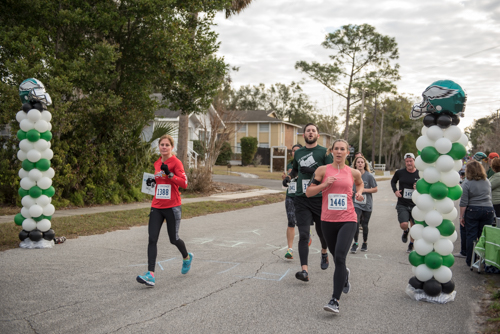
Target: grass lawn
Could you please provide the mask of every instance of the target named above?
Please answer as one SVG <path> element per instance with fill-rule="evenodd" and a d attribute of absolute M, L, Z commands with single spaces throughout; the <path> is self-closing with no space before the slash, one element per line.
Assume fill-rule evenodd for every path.
<path fill-rule="evenodd" d="M 81 236 L 100 234 L 117 230 L 126 229 L 135 226 L 142 226 L 148 224 L 148 217 L 150 208 L 133 210 L 93 214 L 65 217 L 54 218 L 51 220 L 52 228 L 56 232 L 56 236 L 64 236 L 69 239 Z M 185 204 L 182 205 L 182 218 L 185 219 L 209 214 L 236 210 L 255 206 L 280 202 L 285 201 L 285 193 L 265 195 L 251 198 L 238 199 L 220 202 L 211 201 Z M 12 223 L 2 223 L 0 226 L 0 251 L 19 247 L 19 240 L 18 235 L 22 228 Z"/>

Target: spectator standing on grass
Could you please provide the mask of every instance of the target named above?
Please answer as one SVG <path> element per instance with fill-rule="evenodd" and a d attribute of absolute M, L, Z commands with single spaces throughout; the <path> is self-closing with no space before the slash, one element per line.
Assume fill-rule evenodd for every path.
<path fill-rule="evenodd" d="M 496 215 L 497 218 L 500 218 L 500 158 L 494 158 L 491 163 L 491 168 L 493 169 L 494 173 L 489 179 L 492 189 L 492 202 Z"/>
<path fill-rule="evenodd" d="M 491 152 L 488 156 L 488 162 L 489 168 L 487 172 L 487 178 L 489 179 L 495 172 L 492 168 L 492 162 L 495 158 L 499 158 L 499 157 L 498 153 L 494 152 Z"/>

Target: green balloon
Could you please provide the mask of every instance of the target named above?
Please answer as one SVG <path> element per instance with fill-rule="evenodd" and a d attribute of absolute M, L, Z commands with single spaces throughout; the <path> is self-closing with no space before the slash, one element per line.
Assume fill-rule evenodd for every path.
<path fill-rule="evenodd" d="M 429 252 L 425 257 L 425 264 L 431 269 L 436 269 L 440 267 L 443 263 L 443 259 L 441 255 L 436 252 Z"/>
<path fill-rule="evenodd" d="M 31 218 L 37 222 L 42 220 L 43 218 L 44 220 L 44 216 L 42 215 L 40 216 L 35 218 Z"/>
<path fill-rule="evenodd" d="M 415 225 L 416 224 L 423 225 L 425 227 L 429 225 L 424 222 L 426 221 L 420 221 L 414 220 Z"/>
<path fill-rule="evenodd" d="M 19 130 L 17 133 L 17 137 L 20 141 L 24 139 L 26 139 L 26 132 L 22 130 Z"/>
<path fill-rule="evenodd" d="M 52 133 L 49 131 L 45 131 L 47 132 L 44 132 L 40 134 L 40 138 L 46 140 L 46 141 L 50 141 L 52 138 Z"/>
<path fill-rule="evenodd" d="M 35 168 L 35 163 L 31 162 L 27 159 L 25 159 L 22 163 L 22 168 L 27 171 L 30 171 Z"/>
<path fill-rule="evenodd" d="M 449 267 L 453 266 L 453 265 L 455 261 L 455 256 L 454 258 L 453 254 L 448 254 L 450 255 L 443 256 L 443 264 L 444 266 Z"/>
<path fill-rule="evenodd" d="M 441 182 L 436 182 L 430 186 L 429 193 L 433 199 L 439 200 L 443 199 L 448 196 L 448 187 L 444 184 Z"/>
<path fill-rule="evenodd" d="M 417 190 L 419 194 L 429 194 L 431 184 L 427 182 L 423 179 L 419 179 L 416 184 L 416 190 Z"/>
<path fill-rule="evenodd" d="M 415 251 L 412 251 L 409 255 L 409 261 L 411 264 L 411 265 L 415 266 L 415 267 L 424 263 L 425 259 L 425 257 L 420 255 Z"/>
<path fill-rule="evenodd" d="M 448 197 L 453 200 L 457 200 L 461 198 L 463 191 L 461 186 L 459 185 L 457 185 L 453 187 L 450 187 L 448 193 Z"/>
<path fill-rule="evenodd" d="M 14 220 L 15 224 L 21 226 L 24 220 L 25 220 L 25 216 L 24 218 L 21 213 L 19 213 L 15 216 Z"/>
<path fill-rule="evenodd" d="M 43 219 L 51 220 L 52 216 L 47 216 L 44 215 L 40 216 L 44 218 Z"/>
<path fill-rule="evenodd" d="M 42 194 L 47 196 L 49 197 L 53 197 L 55 193 L 55 188 L 52 186 L 50 186 L 50 187 L 44 190 L 42 190 Z"/>
<path fill-rule="evenodd" d="M 19 188 L 18 193 L 21 198 L 23 198 L 25 196 L 29 195 L 29 190 L 26 190 L 22 188 Z"/>
<path fill-rule="evenodd" d="M 41 196 L 42 194 L 42 190 L 41 188 L 37 186 L 32 186 L 29 191 L 29 195 L 34 198 L 37 198 Z"/>
<path fill-rule="evenodd" d="M 447 237 L 452 235 L 455 231 L 455 226 L 452 221 L 447 219 L 443 219 L 442 223 L 438 226 L 437 227 L 437 228 L 442 236 Z"/>
<path fill-rule="evenodd" d="M 46 171 L 50 168 L 51 164 L 49 160 L 47 159 L 41 159 L 35 163 L 36 168 L 41 171 L 43 172 Z"/>
<path fill-rule="evenodd" d="M 432 146 L 428 146 L 423 148 L 421 154 L 421 158 L 424 162 L 429 164 L 433 163 L 438 159 L 440 155 L 438 151 Z"/>
<path fill-rule="evenodd" d="M 421 155 L 421 151 L 419 150 L 417 150 L 417 155 Z"/>
<path fill-rule="evenodd" d="M 461 159 L 465 156 L 467 152 L 465 147 L 461 144 L 459 143 L 453 143 L 452 146 L 451 150 L 447 153 L 450 156 L 455 160 L 457 160 Z"/>
<path fill-rule="evenodd" d="M 41 136 L 39 132 L 37 131 L 38 130 L 32 129 L 27 132 L 26 137 L 30 142 L 35 142 L 39 140 Z"/>

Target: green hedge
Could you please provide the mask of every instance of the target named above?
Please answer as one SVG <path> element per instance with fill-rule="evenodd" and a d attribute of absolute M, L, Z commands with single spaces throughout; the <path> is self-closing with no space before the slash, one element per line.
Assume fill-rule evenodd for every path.
<path fill-rule="evenodd" d="M 258 142 L 257 138 L 253 137 L 242 137 L 241 140 L 242 163 L 245 166 L 251 164 L 256 153 L 258 148 Z"/>
<path fill-rule="evenodd" d="M 233 154 L 230 143 L 225 141 L 221 147 L 220 152 L 218 156 L 216 161 L 216 165 L 227 165 L 231 159 Z"/>

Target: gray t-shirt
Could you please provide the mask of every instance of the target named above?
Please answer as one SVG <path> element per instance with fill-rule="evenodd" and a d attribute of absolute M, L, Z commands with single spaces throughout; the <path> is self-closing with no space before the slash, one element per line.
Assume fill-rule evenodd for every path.
<path fill-rule="evenodd" d="M 365 199 L 361 202 L 356 201 L 355 196 L 353 196 L 353 199 L 354 207 L 362 210 L 371 212 L 372 210 L 373 199 L 372 198 L 372 193 L 363 193 L 363 195 Z M 362 174 L 362 179 L 364 183 L 364 188 L 367 189 L 377 187 L 377 184 L 375 179 L 372 174 L 369 173 L 365 171 L 365 172 L 366 173 Z M 353 192 L 355 192 L 355 184 L 353 187 Z"/>
<path fill-rule="evenodd" d="M 463 194 L 460 200 L 460 207 L 475 206 L 479 206 L 492 207 L 493 205 L 491 199 L 491 185 L 489 179 L 483 180 L 467 180 L 462 183 Z"/>

